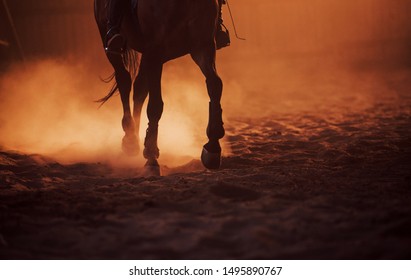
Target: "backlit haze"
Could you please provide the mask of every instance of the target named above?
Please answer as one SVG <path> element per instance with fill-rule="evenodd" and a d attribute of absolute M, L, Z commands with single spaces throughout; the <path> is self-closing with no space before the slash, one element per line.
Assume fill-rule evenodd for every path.
<path fill-rule="evenodd" d="M 232 46 L 217 52 L 217 69 L 224 82 L 223 103 L 224 121 L 229 128 L 232 120 L 289 114 L 320 114 L 337 118 L 346 112 L 360 111 L 370 107 L 381 99 L 395 100 L 396 96 L 387 83 L 387 73 L 395 72 L 399 80 L 409 75 L 407 69 L 411 61 L 411 2 L 407 0 L 364 0 L 360 1 L 320 0 L 262 0 L 258 1 L 232 0 L 230 2 L 239 35 L 245 37 L 246 41 L 236 40 L 227 7 L 223 9 L 224 21 L 231 32 Z M 45 42 L 47 37 L 37 42 L 30 41 L 29 33 L 35 33 L 34 28 L 46 28 L 47 22 L 41 20 L 39 25 L 30 27 L 29 16 L 20 14 L 16 25 L 21 37 L 23 50 L 29 53 L 26 63 L 14 63 L 0 78 L 0 144 L 5 149 L 48 155 L 62 162 L 91 161 L 108 161 L 114 164 L 143 163 L 141 154 L 135 159 L 130 159 L 121 153 L 121 141 L 123 134 L 121 126 L 122 110 L 119 95 L 113 98 L 100 109 L 94 101 L 105 95 L 110 86 L 101 82 L 99 78 L 108 76 L 112 73 L 111 67 L 105 57 L 95 24 L 91 2 L 81 17 L 81 27 L 69 27 L 71 23 L 58 22 L 55 29 L 69 30 L 67 36 L 73 36 L 74 43 L 67 48 Z M 188 56 L 165 64 L 162 85 L 165 106 L 159 129 L 160 162 L 173 167 L 199 157 L 202 145 L 207 141 L 205 131 L 207 123 L 208 101 L 204 78 L 194 62 Z M 140 138 L 142 143 L 147 122 L 144 108 Z M 226 155 L 230 153 L 229 145 L 224 143 Z M 56 40 L 56 32 L 49 37 Z M 390 76 L 390 81 L 397 78 Z"/>

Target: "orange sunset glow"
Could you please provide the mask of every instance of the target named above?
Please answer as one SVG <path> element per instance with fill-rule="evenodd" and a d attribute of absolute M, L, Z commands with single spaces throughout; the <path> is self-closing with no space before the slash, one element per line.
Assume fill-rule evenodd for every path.
<path fill-rule="evenodd" d="M 251 4 L 246 0 L 231 2 L 238 32 L 248 40 L 236 40 L 232 31 L 232 46 L 218 53 L 217 67 L 224 81 L 223 105 L 225 118 L 263 116 L 278 112 L 289 112 L 310 111 L 337 105 L 361 110 L 371 106 L 376 98 L 389 98 L 378 83 L 378 78 L 366 74 L 366 79 L 376 82 L 364 85 L 361 69 L 376 65 L 381 69 L 409 61 L 408 48 L 411 36 L 407 15 L 411 8 L 407 1 L 388 2 L 383 0 L 351 1 L 311 1 L 309 5 L 302 1 L 261 1 Z M 17 13 L 16 25 L 20 28 L 23 50 L 28 53 L 35 52 L 39 58 L 28 56 L 28 62 L 12 67 L 2 78 L 2 105 L 8 110 L 2 110 L 2 145 L 8 148 L 33 153 L 51 154 L 58 159 L 71 162 L 77 160 L 108 159 L 107 155 L 116 156 L 120 153 L 119 144 L 123 133 L 120 126 L 121 110 L 118 97 L 99 110 L 92 102 L 100 98 L 109 89 L 97 77 L 110 75 L 111 69 L 104 56 L 92 17 L 92 5 L 84 5 L 84 11 L 75 14 L 75 24 L 56 17 L 56 28 L 69 31 L 71 44 L 67 46 L 60 42 L 64 37 L 52 39 L 51 46 L 40 40 L 33 42 L 29 38 L 28 27 L 31 23 L 26 15 L 27 11 Z M 195 158 L 199 155 L 198 149 L 204 141 L 207 109 L 207 97 L 202 74 L 188 57 L 166 64 L 163 80 L 165 111 L 161 124 L 160 145 L 164 154 Z M 42 32 L 56 35 L 45 19 L 38 19 L 38 26 Z M 51 53 L 66 53 L 66 58 L 55 55 L 46 59 L 48 46 L 52 48 Z M 223 12 L 227 26 L 233 29 L 226 7 Z M 142 128 L 147 124 L 147 119 L 143 119 Z M 144 128 L 139 137 L 144 138 Z M 12 111 L 13 118 L 8 117 Z M 184 163 L 178 160 L 174 163 Z"/>
<path fill-rule="evenodd" d="M 3 221 L 0 214 L 0 238 L 9 244 L 3 254 L 0 241 L 0 258 L 163 259 L 402 259 L 410 257 L 411 241 L 405 233 L 410 222 L 409 187 L 411 156 L 411 0 L 259 0 L 229 0 L 234 26 L 227 5 L 223 5 L 223 18 L 231 37 L 231 45 L 217 51 L 216 66 L 223 83 L 222 107 L 225 137 L 221 139 L 222 153 L 221 170 L 207 171 L 199 158 L 207 138 L 208 107 L 209 99 L 204 76 L 188 54 L 164 64 L 161 81 L 164 109 L 159 125 L 158 143 L 162 176 L 142 176 L 145 160 L 142 153 L 148 120 L 145 101 L 139 133 L 140 153 L 134 156 L 125 155 L 121 149 L 123 112 L 120 98 L 117 94 L 102 106 L 95 101 L 106 95 L 112 85 L 101 81 L 114 72 L 106 56 L 93 13 L 93 1 L 75 0 L 7 1 L 10 20 L 6 15 L 6 6 L 1 9 L 0 43 L 0 175 L 0 209 L 9 209 Z M 17 214 L 30 220 L 36 214 L 46 226 L 61 218 L 53 232 L 32 233 L 40 226 L 29 223 L 24 234 L 11 222 Z M 50 239 L 57 243 L 55 251 L 40 246 Z M 62 239 L 54 240 L 52 234 L 59 234 Z M 44 196 L 33 196 L 33 189 Z M 64 244 L 71 244 L 70 250 L 65 250 Z"/>
<path fill-rule="evenodd" d="M 375 92 L 371 87 L 381 88 L 377 78 L 367 75 L 367 79 L 376 81 L 371 84 L 363 85 L 357 71 L 375 65 L 382 69 L 408 61 L 408 47 L 411 36 L 407 15 L 411 8 L 407 1 L 388 2 L 383 0 L 351 1 L 313 1 L 308 5 L 303 1 L 262 1 L 252 4 L 239 0 L 231 3 L 238 31 L 247 41 L 236 40 L 232 31 L 232 46 L 218 53 L 217 66 L 224 83 L 223 103 L 225 118 L 251 116 L 263 116 L 275 112 L 288 112 L 309 111 L 332 106 L 337 104 L 362 109 L 370 106 L 379 93 L 385 99 L 387 92 Z M 8 110 L 2 110 L 2 146 L 27 152 L 51 154 L 62 160 L 74 161 L 78 160 L 107 159 L 107 154 L 118 155 L 122 132 L 120 124 L 121 110 L 118 97 L 99 110 L 92 102 L 103 96 L 109 87 L 99 81 L 98 77 L 110 75 L 111 69 L 104 56 L 93 19 L 90 15 L 92 6 L 85 5 L 84 12 L 75 14 L 75 24 L 58 19 L 55 28 L 60 27 L 79 37 L 70 38 L 72 45 L 67 47 L 55 38 L 51 44 L 54 53 L 67 53 L 65 58 L 53 56 L 44 60 L 34 57 L 22 65 L 15 66 L 2 77 L 2 105 Z M 165 111 L 161 124 L 160 146 L 163 153 L 178 156 L 198 157 L 198 149 L 204 141 L 207 109 L 207 97 L 202 75 L 193 62 L 188 57 L 166 64 L 163 80 Z M 39 57 L 47 57 L 47 45 L 45 41 L 31 42 L 26 31 L 31 21 L 19 12 L 15 24 L 20 28 L 23 51 L 31 53 L 33 44 Z M 44 20 L 38 19 L 41 32 L 53 32 Z M 226 7 L 223 11 L 226 24 L 232 28 Z M 342 99 L 350 100 L 351 104 L 344 104 Z M 14 118 L 8 118 L 11 110 Z M 142 127 L 148 122 L 144 118 Z"/>

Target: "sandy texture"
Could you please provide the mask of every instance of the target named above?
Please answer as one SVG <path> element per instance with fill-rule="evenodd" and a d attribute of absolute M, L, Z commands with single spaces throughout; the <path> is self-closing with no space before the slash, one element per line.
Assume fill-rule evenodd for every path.
<path fill-rule="evenodd" d="M 224 158 L 222 170 L 217 172 L 205 171 L 197 159 L 177 168 L 163 168 L 164 177 L 144 178 L 138 175 L 138 170 L 119 170 L 103 163 L 83 163 L 64 165 L 40 155 L 29 155 L 3 150 L 0 154 L 0 259 L 266 259 L 411 259 L 411 171 L 411 106 L 409 90 L 404 80 L 393 89 L 396 98 L 376 99 L 373 105 L 361 111 L 350 107 L 350 97 L 343 99 L 340 109 L 335 108 L 272 114 L 268 117 L 250 118 L 232 118 L 226 121 L 227 133 L 226 138 L 231 147 L 232 154 Z"/>

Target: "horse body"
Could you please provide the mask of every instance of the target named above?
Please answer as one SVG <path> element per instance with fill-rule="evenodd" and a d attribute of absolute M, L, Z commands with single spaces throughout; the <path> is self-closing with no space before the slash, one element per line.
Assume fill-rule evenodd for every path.
<path fill-rule="evenodd" d="M 121 29 L 122 35 L 126 38 L 128 50 L 132 49 L 141 53 L 141 58 L 138 73 L 133 84 L 133 97 L 134 105 L 132 114 L 130 106 L 130 93 L 132 86 L 132 78 L 123 56 L 117 54 L 107 53 L 107 56 L 115 71 L 114 75 L 117 86 L 101 101 L 106 102 L 113 94 L 116 88 L 120 91 L 124 114 L 122 124 L 125 135 L 123 139 L 123 150 L 130 153 L 136 153 L 139 149 L 137 137 L 138 133 L 142 106 L 145 100 L 149 96 L 147 111 L 149 122 L 144 143 L 144 155 L 147 160 L 146 166 L 150 169 L 159 170 L 157 160 L 159 156 L 159 150 L 157 146 L 158 123 L 161 117 L 163 109 L 163 103 L 161 95 L 161 77 L 163 63 L 189 53 L 206 78 L 207 89 L 210 98 L 209 117 L 207 132 L 209 141 L 204 147 L 202 157 L 203 164 L 209 169 L 220 168 L 221 151 L 219 140 L 224 136 L 224 132 L 220 102 L 222 91 L 222 82 L 216 72 L 215 63 L 216 48 L 214 39 L 216 30 L 218 13 L 218 0 L 138 0 L 138 5 L 135 10 L 131 8 L 124 16 Z M 107 0 L 95 0 L 95 16 L 103 42 L 107 31 Z"/>

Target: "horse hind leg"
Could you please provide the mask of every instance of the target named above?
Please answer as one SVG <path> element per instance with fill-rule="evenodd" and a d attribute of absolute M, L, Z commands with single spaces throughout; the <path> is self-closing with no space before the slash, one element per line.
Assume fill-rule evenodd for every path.
<path fill-rule="evenodd" d="M 216 52 L 214 46 L 211 46 L 207 49 L 194 52 L 191 55 L 193 59 L 200 68 L 206 79 L 207 90 L 210 98 L 209 109 L 209 118 L 206 132 L 209 140 L 204 146 L 201 157 L 202 162 L 205 167 L 209 169 L 218 169 L 221 165 L 221 147 L 219 141 L 226 134 L 223 126 L 222 115 L 221 100 L 223 84 L 221 78 L 218 76 L 215 65 L 215 60 Z"/>
<path fill-rule="evenodd" d="M 125 133 L 125 135 L 122 140 L 122 148 L 125 153 L 129 155 L 137 155 L 139 152 L 139 148 L 138 141 L 135 130 L 135 123 L 133 118 L 131 114 L 130 103 L 131 79 L 130 73 L 127 70 L 124 65 L 121 55 L 108 54 L 109 61 L 110 61 L 115 71 L 115 77 L 120 94 L 123 108 L 122 127 Z"/>
<path fill-rule="evenodd" d="M 149 93 L 149 97 L 147 109 L 147 114 L 149 122 L 144 143 L 144 149 L 143 154 L 147 161 L 145 167 L 147 177 L 148 176 L 160 176 L 160 168 L 157 160 L 160 154 L 157 143 L 158 135 L 158 124 L 163 112 L 163 104 L 161 89 L 162 63 L 154 56 L 147 56 L 142 62 L 142 66 L 144 66 L 144 70 L 147 77 L 146 79 Z"/>
<path fill-rule="evenodd" d="M 138 74 L 134 81 L 133 88 L 133 116 L 135 124 L 135 135 L 138 137 L 140 130 L 140 124 L 142 108 L 145 101 L 148 95 L 148 90 L 147 71 L 144 56 L 141 59 L 139 70 Z"/>

